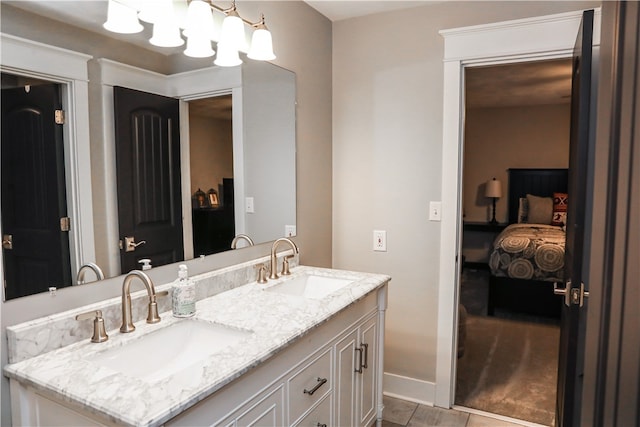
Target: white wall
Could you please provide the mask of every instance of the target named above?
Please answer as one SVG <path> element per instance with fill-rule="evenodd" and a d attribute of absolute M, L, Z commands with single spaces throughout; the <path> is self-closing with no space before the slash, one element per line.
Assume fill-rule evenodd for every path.
<path fill-rule="evenodd" d="M 598 6 L 593 2 L 445 2 L 406 10 L 334 22 L 333 44 L 333 267 L 386 273 L 392 276 L 389 292 L 385 352 L 385 390 L 414 400 L 432 401 L 435 379 L 440 223 L 428 221 L 429 200 L 440 200 L 442 167 L 443 43 L 439 30 L 555 13 Z M 388 252 L 372 252 L 372 229 L 387 230 Z"/>

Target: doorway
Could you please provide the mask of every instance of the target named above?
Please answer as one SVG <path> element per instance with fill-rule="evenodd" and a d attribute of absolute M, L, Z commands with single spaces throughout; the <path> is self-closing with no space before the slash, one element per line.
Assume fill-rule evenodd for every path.
<path fill-rule="evenodd" d="M 460 321 L 466 332 L 458 341 L 463 351 L 458 353 L 455 404 L 465 407 L 544 425 L 552 425 L 555 415 L 559 336 L 559 311 L 541 309 L 537 301 L 526 299 L 521 304 L 493 306 L 497 296 L 491 294 L 489 286 L 501 281 L 512 287 L 539 285 L 547 290 L 553 307 L 559 308 L 559 301 L 543 280 L 558 280 L 559 271 L 535 273 L 536 280 L 526 281 L 501 277 L 511 266 L 494 264 L 494 257 L 512 257 L 511 264 L 536 265 L 530 258 L 542 244 L 554 244 L 553 248 L 564 248 L 564 233 L 560 227 L 551 226 L 553 199 L 537 184 L 528 186 L 526 192 L 546 202 L 549 209 L 543 224 L 518 224 L 508 208 L 516 183 L 525 183 L 521 177 L 540 179 L 548 173 L 557 173 L 565 177 L 564 184 L 554 189 L 566 192 L 566 170 L 569 164 L 569 144 L 572 59 L 549 60 L 465 68 L 465 119 L 462 176 L 463 223 L 462 232 L 462 247 L 463 261 L 460 278 Z M 509 232 L 524 236 L 534 230 L 539 243 L 531 237 L 526 248 L 512 253 L 493 245 Z"/>
<path fill-rule="evenodd" d="M 235 222 L 233 120 L 232 94 L 227 94 L 189 101 L 189 130 L 190 182 L 192 201 L 193 252 L 195 257 L 217 253 L 228 250 L 236 234 Z"/>
<path fill-rule="evenodd" d="M 459 172 L 462 164 L 462 140 L 461 125 L 464 121 L 463 89 L 464 85 L 464 68 L 468 66 L 491 65 L 549 59 L 567 58 L 571 56 L 582 19 L 582 10 L 569 13 L 531 18 L 472 27 L 440 31 L 445 40 L 444 67 L 443 144 L 443 171 L 441 192 L 443 209 L 450 209 L 452 215 L 443 215 L 441 226 L 439 290 L 438 355 L 436 367 L 436 382 L 434 402 L 437 406 L 450 407 L 454 405 L 455 371 L 456 365 L 458 288 L 451 283 L 457 284 L 462 262 L 458 251 L 462 243 L 461 177 Z M 592 45 L 596 50 L 600 43 L 600 9 L 595 9 L 595 28 Z"/>

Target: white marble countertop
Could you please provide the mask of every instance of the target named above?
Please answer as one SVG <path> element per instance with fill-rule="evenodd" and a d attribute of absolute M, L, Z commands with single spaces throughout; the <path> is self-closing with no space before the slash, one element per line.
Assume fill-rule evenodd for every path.
<path fill-rule="evenodd" d="M 264 284 L 250 283 L 199 301 L 195 318 L 253 332 L 235 344 L 208 357 L 203 364 L 200 375 L 173 375 L 154 382 L 129 376 L 92 362 L 95 355 L 111 348 L 121 346 L 138 339 L 145 334 L 184 320 L 175 318 L 169 312 L 161 313 L 162 321 L 156 324 L 147 324 L 143 321 L 136 322 L 136 331 L 125 335 L 116 330 L 108 330 L 109 340 L 98 344 L 86 340 L 4 367 L 5 375 L 48 395 L 82 407 L 104 419 L 117 424 L 136 426 L 157 426 L 171 419 L 277 353 L 333 316 L 387 282 L 390 278 L 384 275 L 300 266 L 292 269 L 292 275 Z M 320 300 L 302 298 L 264 290 L 283 281 L 307 274 L 353 279 L 351 284 Z"/>

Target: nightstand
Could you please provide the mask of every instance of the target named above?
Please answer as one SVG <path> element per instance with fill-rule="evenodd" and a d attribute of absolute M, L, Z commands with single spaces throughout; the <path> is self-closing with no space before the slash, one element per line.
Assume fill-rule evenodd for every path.
<path fill-rule="evenodd" d="M 491 224 L 487 222 L 463 222 L 463 230 L 465 234 L 469 232 L 474 234 L 465 236 L 468 251 L 475 250 L 477 261 L 463 261 L 463 268 L 489 270 L 488 260 L 488 256 L 491 250 L 490 248 L 494 239 L 500 232 L 506 228 L 508 224 L 505 223 Z M 478 261 L 481 260 L 487 259 L 487 261 Z M 480 250 L 480 256 L 477 255 Z"/>

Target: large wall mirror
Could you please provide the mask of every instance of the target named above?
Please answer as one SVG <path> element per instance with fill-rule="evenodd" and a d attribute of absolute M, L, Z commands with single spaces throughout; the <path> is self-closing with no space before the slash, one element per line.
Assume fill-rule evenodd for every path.
<path fill-rule="evenodd" d="M 106 278 L 126 273 L 120 258 L 130 248 L 137 269 L 141 258 L 149 258 L 154 266 L 231 250 L 231 240 L 238 234 L 246 235 L 257 245 L 295 232 L 296 219 L 295 152 L 295 74 L 272 64 L 261 62 L 247 62 L 232 70 L 215 67 L 169 76 L 153 77 L 166 80 L 158 87 L 150 87 L 142 69 L 136 71 L 146 83 L 132 89 L 175 99 L 178 106 L 178 119 L 172 123 L 179 137 L 169 142 L 179 141 L 179 158 L 169 167 L 180 183 L 177 193 L 168 199 L 159 187 L 149 195 L 148 213 L 143 220 L 155 219 L 164 220 L 163 211 L 171 212 L 166 203 L 177 203 L 183 247 L 176 259 L 168 259 L 143 250 L 149 238 L 124 235 L 119 228 L 118 206 L 129 202 L 119 199 L 117 160 L 114 146 L 118 137 L 113 98 L 114 91 L 119 84 L 117 68 L 126 69 L 126 64 L 113 65 L 107 61 L 90 59 L 102 65 L 100 82 L 93 81 L 89 72 L 89 87 L 101 96 L 89 98 L 88 107 L 90 118 L 87 123 L 72 123 L 75 128 L 90 127 L 86 132 L 75 132 L 72 139 L 63 136 L 60 145 L 65 154 L 45 153 L 37 148 L 31 151 L 31 161 L 24 157 L 30 154 L 17 153 L 24 160 L 20 167 L 23 176 L 32 177 L 48 157 L 56 155 L 62 167 L 55 175 L 69 191 L 66 202 L 52 203 L 53 197 L 35 197 L 50 194 L 52 190 L 40 188 L 38 182 L 28 182 L 26 186 L 5 186 L 5 168 L 3 163 L 2 212 L 3 237 L 12 235 L 13 242 L 3 238 L 3 256 L 6 299 L 47 291 L 53 286 L 59 289 L 78 284 L 78 271 L 83 264 L 97 263 Z M 49 212 L 55 223 L 49 225 L 64 236 L 66 216 L 72 230 L 75 224 L 74 214 L 83 203 L 91 203 L 93 218 L 84 221 L 86 227 L 64 243 L 56 242 L 62 249 L 63 259 L 49 262 L 59 264 L 65 275 L 50 280 L 47 264 L 33 264 L 35 252 L 42 249 L 32 237 L 26 238 L 29 244 L 19 243 L 15 238 L 20 232 L 5 230 L 11 218 L 41 218 L 36 212 Z M 63 81 L 48 81 L 46 73 L 6 66 L 3 54 L 2 71 L 2 158 L 11 141 L 28 138 L 25 134 L 16 139 L 19 126 L 8 127 L 5 123 L 20 123 L 6 116 L 32 108 L 18 102 L 10 109 L 4 109 L 6 97 L 37 95 L 50 82 L 59 93 L 73 92 L 74 88 Z M 86 164 L 76 169 L 77 162 L 66 160 L 77 145 L 91 149 L 90 169 Z M 62 109 L 73 110 L 73 97 L 58 96 Z M 75 188 L 73 182 L 92 180 L 89 194 Z M 97 275 L 90 269 L 83 274 L 85 282 L 91 282 Z M 30 263 L 16 262 L 13 255 L 20 251 Z M 38 129 L 40 125 L 27 117 L 23 120 Z M 215 82 L 202 85 L 203 76 Z M 91 140 L 80 140 L 83 134 L 91 135 Z M 244 239 L 237 246 L 240 250 L 248 240 Z M 27 182 L 10 172 L 21 183 Z M 152 127 L 143 117 L 140 122 Z M 95 138 L 110 134 L 112 138 Z M 39 182 L 52 182 L 39 177 Z M 34 215 L 24 215 L 24 209 Z M 23 272 L 12 276 L 11 271 Z"/>

